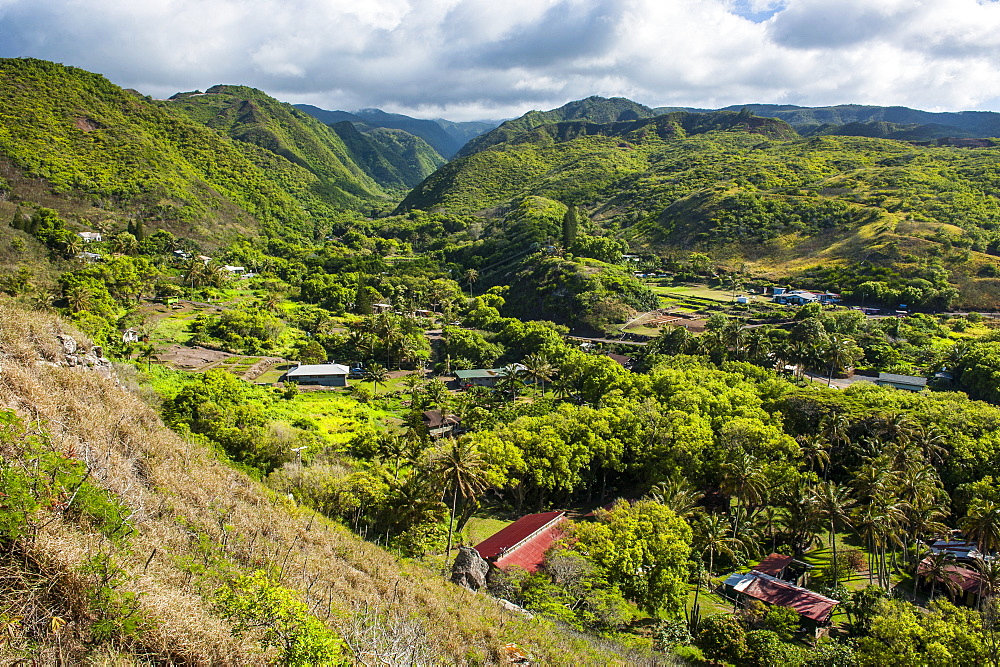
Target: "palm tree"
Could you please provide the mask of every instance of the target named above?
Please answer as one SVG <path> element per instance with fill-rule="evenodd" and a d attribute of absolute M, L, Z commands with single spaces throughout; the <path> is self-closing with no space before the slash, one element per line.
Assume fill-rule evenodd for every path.
<path fill-rule="evenodd" d="M 1000 559 L 993 558 L 988 560 L 978 555 L 974 562 L 974 565 L 979 575 L 979 587 L 977 593 L 977 608 L 982 609 L 982 603 L 984 599 L 988 600 L 996 596 L 1000 591 Z"/>
<path fill-rule="evenodd" d="M 830 444 L 824 436 L 818 433 L 811 434 L 801 435 L 796 438 L 802 450 L 803 461 L 809 465 L 809 471 L 812 472 L 818 463 L 822 471 L 830 464 Z"/>
<path fill-rule="evenodd" d="M 151 364 L 153 360 L 159 360 L 155 346 L 150 344 L 148 345 L 144 345 L 140 347 L 137 359 L 141 361 L 144 360 L 147 362 L 147 372 L 151 371 Z"/>
<path fill-rule="evenodd" d="M 464 501 L 472 499 L 487 486 L 486 477 L 486 464 L 472 440 L 467 438 L 451 439 L 451 444 L 438 452 L 432 462 L 434 472 L 444 484 L 446 490 L 449 486 L 452 492 L 452 502 L 447 545 L 446 558 L 450 553 L 459 494 Z"/>
<path fill-rule="evenodd" d="M 816 505 L 820 516 L 829 523 L 830 545 L 832 549 L 832 565 L 835 571 L 840 566 L 837 560 L 836 527 L 838 523 L 850 525 L 848 509 L 857 502 L 849 496 L 849 492 L 846 487 L 837 485 L 831 482 L 823 482 L 815 492 Z"/>
<path fill-rule="evenodd" d="M 924 577 L 931 580 L 931 587 L 929 600 L 934 600 L 937 584 L 940 581 L 950 595 L 954 594 L 958 590 L 958 586 L 951 578 L 953 564 L 955 560 L 954 554 L 948 551 L 942 550 L 935 554 L 931 554 L 926 560 L 927 564 L 923 572 Z"/>
<path fill-rule="evenodd" d="M 87 309 L 90 305 L 93 298 L 93 294 L 87 286 L 81 283 L 72 283 L 64 289 L 64 296 L 71 311 L 77 313 Z"/>
<path fill-rule="evenodd" d="M 803 553 L 819 542 L 818 534 L 822 531 L 822 526 L 814 496 L 812 490 L 805 480 L 800 478 L 792 488 L 784 503 L 787 514 L 785 524 L 797 556 Z"/>
<path fill-rule="evenodd" d="M 65 258 L 70 259 L 74 258 L 82 249 L 82 239 L 78 234 L 73 234 L 63 239 L 63 254 Z"/>
<path fill-rule="evenodd" d="M 471 299 L 473 295 L 473 289 L 472 287 L 473 283 L 477 282 L 479 278 L 479 272 L 473 268 L 469 268 L 465 273 L 465 279 L 469 285 L 470 295 Z"/>
<path fill-rule="evenodd" d="M 393 481 L 398 480 L 400 461 L 406 453 L 409 447 L 409 443 L 404 436 L 397 434 L 390 434 L 385 436 L 380 440 L 378 453 L 381 458 L 386 459 L 392 459 L 394 463 Z"/>
<path fill-rule="evenodd" d="M 650 490 L 649 497 L 659 503 L 668 507 L 680 518 L 688 520 L 700 509 L 698 504 L 705 495 L 693 487 L 687 480 L 679 476 L 675 476 L 667 481 L 656 484 Z"/>
<path fill-rule="evenodd" d="M 524 375 L 524 371 L 520 365 L 514 364 L 509 364 L 501 369 L 500 373 L 500 377 L 497 383 L 497 388 L 504 392 L 509 391 L 511 395 L 511 400 L 516 402 L 517 394 L 517 389 L 519 385 L 523 384 L 522 375 Z"/>
<path fill-rule="evenodd" d="M 763 494 L 764 482 L 763 469 L 759 461 L 752 455 L 746 452 L 741 452 L 735 459 L 722 466 L 723 479 L 721 484 L 723 492 L 737 499 L 737 508 L 742 503 L 756 504 L 760 502 Z M 734 538 L 738 531 L 738 524 L 734 524 Z"/>
<path fill-rule="evenodd" d="M 974 540 L 978 547 L 979 551 L 985 554 L 992 554 L 1000 544 L 1000 505 L 990 500 L 980 500 L 973 503 L 969 508 L 966 516 L 959 523 L 960 528 L 965 532 L 969 540 Z"/>
<path fill-rule="evenodd" d="M 371 363 L 365 372 L 364 379 L 373 382 L 373 395 L 377 395 L 377 385 L 380 383 L 385 384 L 387 381 L 389 373 L 387 369 L 378 363 Z"/>
<path fill-rule="evenodd" d="M 545 382 L 551 380 L 556 371 L 556 367 L 552 364 L 547 356 L 543 354 L 532 354 L 524 358 L 522 362 L 525 375 L 541 385 L 541 394 L 544 398 L 545 388 Z"/>
<path fill-rule="evenodd" d="M 416 396 L 417 390 L 423 383 L 423 379 L 419 373 L 412 373 L 403 377 L 402 382 L 405 387 L 411 392 L 411 406 L 416 403 Z"/>
<path fill-rule="evenodd" d="M 694 526 L 695 538 L 702 554 L 708 552 L 709 562 L 708 572 L 710 577 L 714 574 L 714 557 L 716 553 L 733 557 L 737 551 L 741 551 L 745 548 L 743 543 L 734 537 L 729 536 L 729 525 L 722 515 L 714 514 L 709 514 L 696 521 Z"/>
<path fill-rule="evenodd" d="M 831 334 L 825 346 L 824 355 L 828 363 L 828 387 L 831 383 L 834 370 L 848 368 L 857 362 L 863 352 L 858 346 L 853 339 L 839 334 Z"/>

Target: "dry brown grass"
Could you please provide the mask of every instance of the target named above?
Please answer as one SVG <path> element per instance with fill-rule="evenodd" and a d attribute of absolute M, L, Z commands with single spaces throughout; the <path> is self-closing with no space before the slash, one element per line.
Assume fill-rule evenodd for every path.
<path fill-rule="evenodd" d="M 349 640 L 362 664 L 394 664 L 404 654 L 416 663 L 437 662 L 457 664 L 495 661 L 503 644 L 515 641 L 545 661 L 560 664 L 608 664 L 627 660 L 582 638 L 558 631 L 546 623 L 512 616 L 485 598 L 459 588 L 417 565 L 403 562 L 312 512 L 299 507 L 218 460 L 210 448 L 186 441 L 164 427 L 156 414 L 136 396 L 97 374 L 55 366 L 60 352 L 55 333 L 77 333 L 54 316 L 26 312 L 0 300 L 0 407 L 10 408 L 50 431 L 55 446 L 91 466 L 91 481 L 113 493 L 130 511 L 135 532 L 127 541 L 114 543 L 85 525 L 65 520 L 53 521 L 20 546 L 35 568 L 14 567 L 26 577 L 55 583 L 61 595 L 77 601 L 61 611 L 71 623 L 57 634 L 41 635 L 45 662 L 56 662 L 60 650 L 80 657 L 89 619 L 79 601 L 89 580 L 79 573 L 81 564 L 99 553 L 113 557 L 125 573 L 126 589 L 140 593 L 142 613 L 156 622 L 125 655 L 159 662 L 214 665 L 259 664 L 264 658 L 255 644 L 231 637 L 227 624 L 215 615 L 206 599 L 227 577 L 259 568 L 271 568 L 284 586 L 301 591 L 311 610 Z M 122 657 L 115 647 L 102 646 L 98 662 L 114 662 Z"/>

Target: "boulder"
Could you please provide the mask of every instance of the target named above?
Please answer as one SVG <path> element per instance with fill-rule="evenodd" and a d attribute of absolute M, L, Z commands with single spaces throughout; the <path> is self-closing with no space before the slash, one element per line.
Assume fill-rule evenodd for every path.
<path fill-rule="evenodd" d="M 489 565 L 473 547 L 461 546 L 452 569 L 451 581 L 472 591 L 477 591 L 487 586 L 487 574 L 489 570 Z"/>

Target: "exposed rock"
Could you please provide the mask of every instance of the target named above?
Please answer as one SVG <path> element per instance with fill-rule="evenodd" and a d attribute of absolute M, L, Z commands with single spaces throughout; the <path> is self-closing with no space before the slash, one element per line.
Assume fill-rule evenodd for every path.
<path fill-rule="evenodd" d="M 459 547 L 459 552 L 452 569 L 451 581 L 472 591 L 477 591 L 487 586 L 486 577 L 489 570 L 489 565 L 473 547 Z"/>
<path fill-rule="evenodd" d="M 78 347 L 78 343 L 73 337 L 63 334 L 58 334 L 57 336 L 63 348 L 63 353 L 68 357 L 76 352 Z"/>

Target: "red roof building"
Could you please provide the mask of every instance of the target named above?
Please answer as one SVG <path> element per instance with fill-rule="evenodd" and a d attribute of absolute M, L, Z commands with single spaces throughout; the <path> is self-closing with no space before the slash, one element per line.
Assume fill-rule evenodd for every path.
<path fill-rule="evenodd" d="M 725 582 L 725 586 L 732 589 L 735 593 L 767 603 L 792 609 L 803 617 L 821 624 L 827 623 L 832 615 L 833 609 L 840 602 L 761 572 L 754 570 L 749 573 L 731 575 Z"/>
<path fill-rule="evenodd" d="M 964 598 L 967 604 L 972 604 L 976 594 L 980 592 L 981 576 L 978 571 L 955 564 L 947 564 L 944 569 L 950 585 L 946 584 L 941 576 L 937 577 L 938 584 L 944 586 L 951 597 Z M 929 580 L 932 567 L 930 558 L 925 558 L 918 564 L 917 575 Z M 962 595 L 957 595 L 960 590 Z"/>
<path fill-rule="evenodd" d="M 781 578 L 781 574 L 785 567 L 795 559 L 791 556 L 784 556 L 776 553 L 772 553 L 753 569 L 759 572 L 770 575 L 774 577 Z"/>
<path fill-rule="evenodd" d="M 543 565 L 545 553 L 553 543 L 563 535 L 563 524 L 567 521 L 563 511 L 553 511 L 523 516 L 479 544 L 475 548 L 482 558 L 498 568 L 520 567 L 530 572 L 535 572 Z"/>

